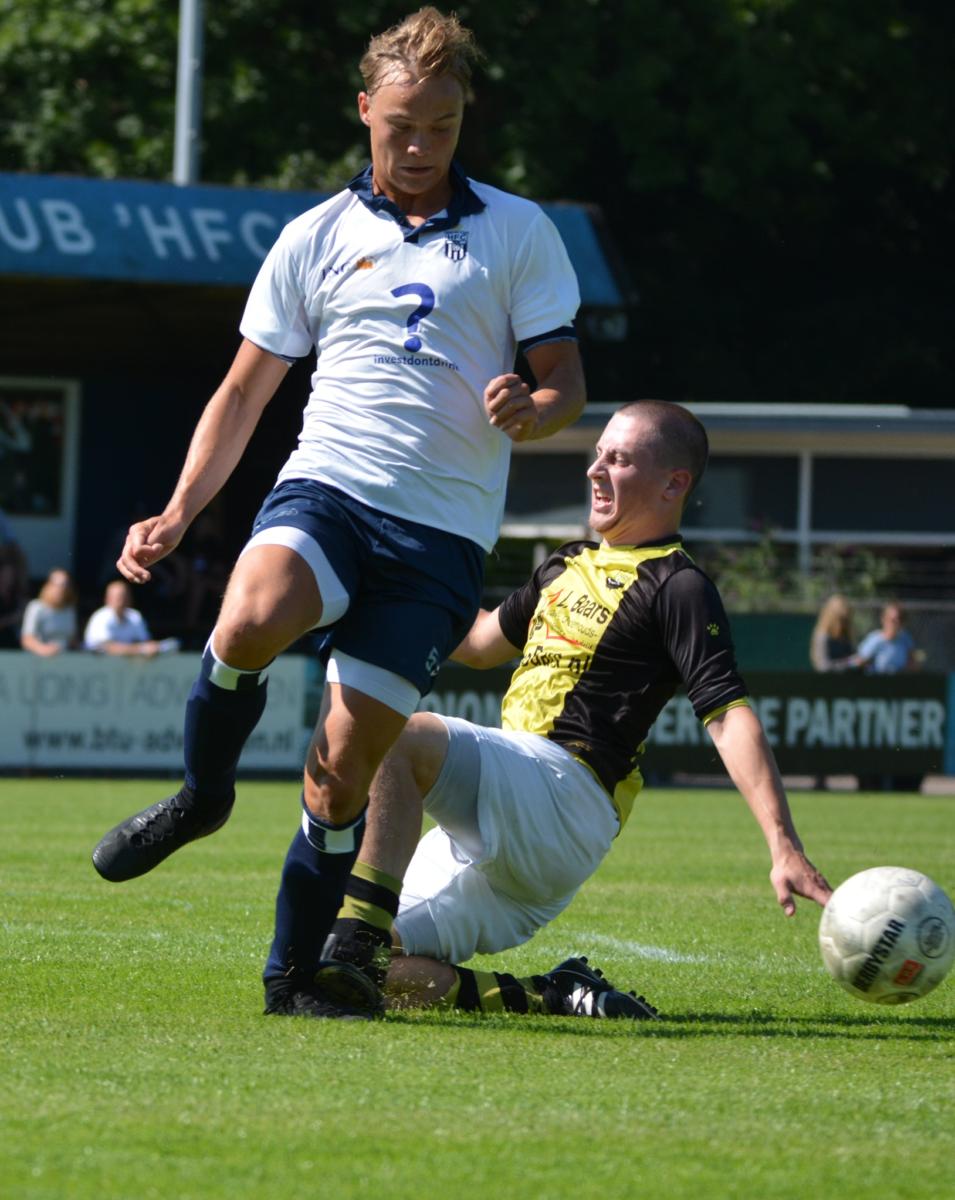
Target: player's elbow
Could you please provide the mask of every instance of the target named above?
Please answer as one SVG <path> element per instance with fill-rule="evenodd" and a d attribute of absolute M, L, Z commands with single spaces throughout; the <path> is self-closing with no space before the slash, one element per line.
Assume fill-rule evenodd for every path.
<path fill-rule="evenodd" d="M 492 664 L 488 660 L 487 652 L 466 640 L 449 655 L 451 661 L 473 669 L 484 669 Z"/>

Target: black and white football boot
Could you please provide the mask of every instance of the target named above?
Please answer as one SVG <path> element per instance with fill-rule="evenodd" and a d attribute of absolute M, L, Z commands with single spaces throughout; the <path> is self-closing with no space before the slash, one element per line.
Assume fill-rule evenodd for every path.
<path fill-rule="evenodd" d="M 537 977 L 543 985 L 542 994 L 551 1012 L 557 1015 L 636 1020 L 659 1019 L 657 1009 L 646 1001 L 643 996 L 619 991 L 603 976 L 602 972 L 590 966 L 585 956 L 569 958 L 547 973 Z"/>

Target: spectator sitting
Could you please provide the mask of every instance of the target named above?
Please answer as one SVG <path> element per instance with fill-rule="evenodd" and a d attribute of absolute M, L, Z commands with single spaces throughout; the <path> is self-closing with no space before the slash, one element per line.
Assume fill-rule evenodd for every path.
<path fill-rule="evenodd" d="M 178 649 L 178 641 L 174 639 L 158 641 L 152 639 L 145 621 L 140 612 L 130 606 L 131 592 L 128 584 L 121 580 L 114 580 L 107 585 L 104 597 L 105 605 L 94 612 L 87 623 L 84 635 L 84 645 L 89 650 L 113 655 L 151 657 L 164 651 Z"/>
<path fill-rule="evenodd" d="M 850 660 L 850 665 L 864 669 L 867 674 L 892 674 L 914 669 L 918 666 L 919 658 L 912 636 L 904 627 L 905 615 L 901 605 L 892 601 L 882 608 L 880 628 L 872 631 L 863 638 L 856 652 Z"/>
<path fill-rule="evenodd" d="M 30 601 L 25 609 L 21 631 L 20 642 L 23 649 L 43 657 L 50 657 L 77 646 L 76 590 L 71 577 L 66 570 L 57 568 L 51 570 L 36 599 Z"/>
<path fill-rule="evenodd" d="M 855 644 L 852 627 L 853 614 L 851 606 L 844 596 L 835 593 L 822 606 L 810 640 L 810 658 L 813 668 L 820 672 L 844 671 L 850 666 Z"/>

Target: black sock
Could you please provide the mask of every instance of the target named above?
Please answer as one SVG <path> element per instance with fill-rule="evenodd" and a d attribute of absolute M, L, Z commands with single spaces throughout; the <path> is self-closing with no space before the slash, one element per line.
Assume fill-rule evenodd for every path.
<path fill-rule="evenodd" d="M 518 978 L 506 973 L 482 972 L 456 966 L 457 979 L 441 1002 L 442 1006 L 455 1008 L 466 1011 L 532 1013 L 544 1013 L 552 1011 L 548 1005 L 543 994 L 545 981 L 538 976 Z"/>
<path fill-rule="evenodd" d="M 186 708 L 184 731 L 185 783 L 201 802 L 231 799 L 234 792 L 236 768 L 242 749 L 264 711 L 267 693 L 267 670 L 243 671 L 229 667 L 214 656 L 210 641 L 204 652 L 199 676 L 192 687 Z"/>
<path fill-rule="evenodd" d="M 322 956 L 322 948 L 342 903 L 348 879 L 358 855 L 365 824 L 365 812 L 346 826 L 336 827 L 319 821 L 305 809 L 302 824 L 288 849 L 276 902 L 274 938 L 264 972 L 265 981 L 292 973 L 311 979 Z"/>
<path fill-rule="evenodd" d="M 383 987 L 389 964 L 392 941 L 391 929 L 399 904 L 401 881 L 367 863 L 357 861 L 347 882 L 343 902 L 322 952 L 322 958 L 348 961 L 364 970 L 379 988 Z"/>

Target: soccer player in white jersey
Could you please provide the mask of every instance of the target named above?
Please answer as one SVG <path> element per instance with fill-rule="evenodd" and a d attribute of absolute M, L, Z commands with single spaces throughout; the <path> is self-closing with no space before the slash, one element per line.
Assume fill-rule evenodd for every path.
<path fill-rule="evenodd" d="M 348 942 L 361 927 L 386 950 L 394 944 L 386 890 L 374 891 L 383 873 L 405 883 L 394 931 L 407 956 L 393 961 L 386 981 L 409 1003 L 448 1003 L 466 1009 L 642 1018 L 655 1015 L 644 999 L 619 992 L 579 958 L 523 980 L 502 972 L 478 972 L 459 966 L 476 953 L 492 954 L 523 942 L 560 913 L 601 862 L 627 818 L 641 786 L 642 747 L 658 713 L 681 683 L 766 839 L 772 861 L 770 880 L 786 914 L 795 912 L 794 894 L 825 904 L 831 889 L 803 852 L 772 753 L 737 670 L 728 621 L 717 589 L 684 551 L 678 527 L 686 498 L 705 467 L 708 441 L 701 422 L 679 405 L 649 400 L 624 406 L 609 420 L 588 473 L 592 488 L 590 524 L 601 540 L 571 542 L 557 549 L 493 612 L 483 610 L 453 659 L 485 668 L 520 658 L 502 705 L 501 730 L 424 712 L 413 716 L 376 776 L 365 844 L 325 952 L 334 961 L 337 936 Z M 416 846 L 422 801 L 436 825 Z M 371 979 L 383 984 L 386 965 L 381 954 L 365 966 Z"/>
<path fill-rule="evenodd" d="M 256 518 L 252 535 L 235 566 L 185 714 L 185 786 L 176 794 L 119 823 L 94 849 L 94 865 L 111 882 L 142 876 L 179 847 L 220 827 L 231 812 L 238 755 L 264 709 L 268 663 L 307 630 L 327 634 L 327 682 L 319 723 L 306 759 L 302 825 L 289 850 L 276 906 L 276 933 L 265 976 L 285 988 L 269 993 L 271 1011 L 322 1013 L 322 999 L 312 977 L 361 840 L 368 789 L 377 768 L 444 660 L 469 629 L 480 602 L 484 553 L 495 543 L 503 502 L 511 442 L 545 437 L 577 418 L 586 398 L 573 322 L 579 302 L 578 286 L 560 237 L 538 205 L 468 179 L 453 159 L 477 51 L 471 34 L 454 18 L 428 6 L 372 40 L 360 66 L 366 88 L 358 96 L 359 115 L 370 131 L 371 163 L 345 190 L 288 224 L 267 257 L 250 292 L 237 357 L 198 422 L 179 481 L 163 513 L 132 526 L 117 566 L 132 583 L 148 582 L 151 565 L 176 548 L 191 522 L 225 483 L 292 360 L 316 352 L 317 360 L 299 441 Z M 520 347 L 537 383 L 533 391 L 512 369 Z"/>

